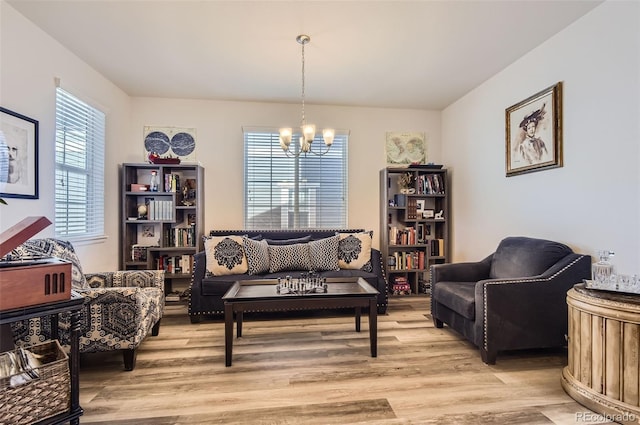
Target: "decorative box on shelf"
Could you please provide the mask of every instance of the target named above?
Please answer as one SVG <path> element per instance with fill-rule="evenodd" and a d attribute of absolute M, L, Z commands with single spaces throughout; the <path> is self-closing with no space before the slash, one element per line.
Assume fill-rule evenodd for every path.
<path fill-rule="evenodd" d="M 0 260 L 0 306 L 0 310 L 8 310 L 56 301 L 69 300 L 71 296 L 71 280 L 72 276 L 71 263 L 55 258 L 46 258 L 39 258 L 14 260 L 7 258 Z M 0 258 L 1 258 L 52 223 L 45 217 L 28 217 L 0 234 Z"/>
<path fill-rule="evenodd" d="M 140 184 L 132 183 L 130 188 L 131 192 L 144 192 L 149 191 L 149 185 L 144 184 Z"/>

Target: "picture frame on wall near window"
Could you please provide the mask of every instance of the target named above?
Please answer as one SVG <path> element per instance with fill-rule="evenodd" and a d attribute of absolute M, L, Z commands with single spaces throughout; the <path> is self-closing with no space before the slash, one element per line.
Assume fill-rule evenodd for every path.
<path fill-rule="evenodd" d="M 552 168 L 562 167 L 563 162 L 562 141 L 562 82 L 557 83 L 506 109 L 506 177 Z"/>
<path fill-rule="evenodd" d="M 16 198 L 39 199 L 38 186 L 38 133 L 39 121 L 2 107 L 0 107 L 0 198 Z"/>

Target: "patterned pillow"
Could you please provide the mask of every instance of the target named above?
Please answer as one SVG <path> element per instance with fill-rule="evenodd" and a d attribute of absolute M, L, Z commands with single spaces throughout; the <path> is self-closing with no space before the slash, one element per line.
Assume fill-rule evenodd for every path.
<path fill-rule="evenodd" d="M 245 274 L 248 270 L 247 259 L 243 247 L 243 240 L 242 236 L 231 236 L 211 237 L 205 239 L 205 246 L 206 264 L 207 270 L 215 276 L 239 274 Z"/>
<path fill-rule="evenodd" d="M 302 271 L 307 271 L 311 269 L 311 264 L 309 254 L 309 244 L 294 244 L 292 245 L 268 245 L 270 263 L 269 272 L 273 273 L 281 271 L 293 270 Z"/>
<path fill-rule="evenodd" d="M 350 234 L 344 233 L 339 233 L 339 248 L 338 252 L 339 258 L 339 265 L 341 269 L 359 269 L 372 272 L 371 255 L 372 237 L 373 231 L 368 232 L 354 233 Z"/>
<path fill-rule="evenodd" d="M 266 240 L 255 240 L 245 236 L 243 239 L 243 243 L 248 265 L 248 274 L 252 275 L 264 273 L 268 272 L 270 266 L 269 247 Z"/>
<path fill-rule="evenodd" d="M 49 257 L 53 257 L 65 260 L 71 262 L 72 276 L 72 289 L 89 289 L 87 282 L 82 270 L 79 258 L 75 252 L 71 242 L 50 238 L 44 239 L 33 239 L 25 242 L 7 254 L 7 258 L 21 259 L 27 257 L 40 256 Z"/>
<path fill-rule="evenodd" d="M 339 236 L 337 235 L 331 237 L 309 242 L 309 253 L 311 264 L 311 270 L 317 271 L 334 270 L 339 270 L 339 259 L 338 254 L 339 240 Z"/>

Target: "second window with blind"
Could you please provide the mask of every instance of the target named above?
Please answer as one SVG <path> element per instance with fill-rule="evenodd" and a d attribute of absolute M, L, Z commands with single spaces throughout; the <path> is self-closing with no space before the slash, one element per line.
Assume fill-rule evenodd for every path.
<path fill-rule="evenodd" d="M 244 206 L 244 225 L 246 229 L 298 229 L 303 228 L 326 229 L 347 228 L 347 152 L 348 134 L 337 132 L 333 144 L 327 153 L 320 156 L 309 153 L 295 157 L 287 154 L 280 148 L 278 130 L 244 129 L 244 175 L 245 183 Z M 321 135 L 314 140 L 314 146 L 325 148 Z"/>

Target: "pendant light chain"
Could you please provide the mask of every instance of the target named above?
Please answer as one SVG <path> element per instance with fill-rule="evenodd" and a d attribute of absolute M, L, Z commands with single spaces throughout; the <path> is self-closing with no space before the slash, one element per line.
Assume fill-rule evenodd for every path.
<path fill-rule="evenodd" d="M 301 93 L 302 105 L 302 126 L 306 125 L 305 116 L 305 56 L 304 54 L 306 41 L 303 40 L 301 44 L 302 46 L 302 89 Z"/>

